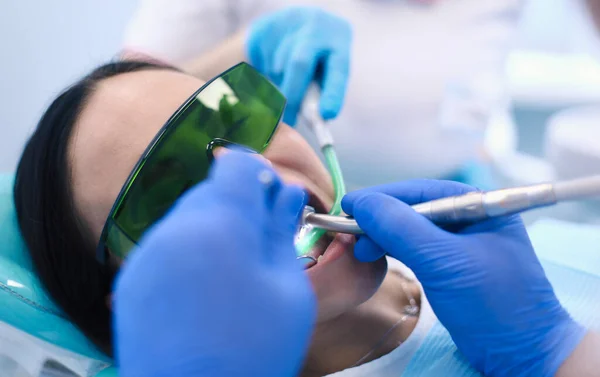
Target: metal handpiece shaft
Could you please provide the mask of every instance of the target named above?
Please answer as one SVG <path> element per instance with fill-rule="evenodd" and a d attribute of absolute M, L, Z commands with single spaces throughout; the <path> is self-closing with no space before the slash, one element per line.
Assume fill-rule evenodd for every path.
<path fill-rule="evenodd" d="M 459 196 L 444 198 L 411 206 L 415 211 L 439 225 L 446 225 L 460 223 L 470 223 L 480 221 L 492 217 L 519 213 L 527 210 L 555 204 L 557 201 L 552 184 L 541 184 L 537 185 L 505 189 L 486 192 L 474 192 Z M 341 217 L 314 213 L 314 211 L 305 211 L 303 218 L 303 223 L 312 226 L 334 232 L 353 234 L 361 234 L 362 231 L 354 219 L 349 217 Z"/>

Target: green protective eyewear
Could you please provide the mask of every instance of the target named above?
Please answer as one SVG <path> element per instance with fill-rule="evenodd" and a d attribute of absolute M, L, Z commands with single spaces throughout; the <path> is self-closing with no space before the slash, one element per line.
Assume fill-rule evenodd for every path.
<path fill-rule="evenodd" d="M 104 264 L 111 256 L 122 259 L 135 247 L 145 231 L 162 217 L 185 191 L 205 179 L 212 161 L 212 149 L 219 146 L 237 145 L 259 153 L 264 151 L 275 132 L 285 109 L 286 99 L 274 85 L 248 64 L 240 63 L 206 83 L 185 102 L 164 125 L 147 148 L 129 176 L 116 200 L 104 226 L 97 249 L 97 259 Z"/>

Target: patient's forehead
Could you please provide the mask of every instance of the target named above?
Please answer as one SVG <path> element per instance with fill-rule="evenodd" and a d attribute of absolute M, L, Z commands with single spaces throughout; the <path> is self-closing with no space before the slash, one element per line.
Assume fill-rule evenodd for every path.
<path fill-rule="evenodd" d="M 74 198 L 77 209 L 94 235 L 98 239 L 106 218 L 121 188 L 134 166 L 149 143 L 168 119 L 190 95 L 194 93 L 204 82 L 195 78 L 175 71 L 155 69 L 123 74 L 101 81 L 86 103 L 71 136 L 69 151 Z"/>

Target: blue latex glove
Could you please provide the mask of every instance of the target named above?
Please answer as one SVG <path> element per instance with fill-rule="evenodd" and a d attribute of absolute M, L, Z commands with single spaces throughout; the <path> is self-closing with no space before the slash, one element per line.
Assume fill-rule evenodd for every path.
<path fill-rule="evenodd" d="M 422 284 L 434 311 L 443 325 L 447 328 L 457 346 L 475 368 L 489 376 L 553 376 L 583 337 L 585 330 L 574 322 L 558 301 L 536 256 L 520 217 L 516 216 L 493 219 L 463 228 L 455 233 L 440 229 L 407 205 L 465 193 L 474 190 L 466 185 L 451 182 L 420 180 L 387 185 L 352 193 L 343 199 L 343 210 L 354 217 L 367 236 L 360 238 L 355 248 L 356 256 L 362 260 L 374 260 L 387 253 L 410 267 Z"/>
<path fill-rule="evenodd" d="M 296 260 L 294 234 L 305 199 L 304 191 L 298 187 L 284 185 L 269 166 L 256 158 L 236 152 L 231 152 L 217 160 L 209 178 L 184 195 L 165 218 L 151 229 L 125 264 L 116 283 L 115 302 L 115 335 L 120 375 L 128 377 L 170 376 L 187 377 L 210 376 L 296 376 L 304 358 L 316 315 L 316 302 L 309 280 Z"/>
<path fill-rule="evenodd" d="M 341 110 L 346 90 L 349 72 L 350 49 L 352 34 L 350 25 L 344 20 L 315 7 L 289 7 L 264 17 L 255 22 L 250 28 L 246 45 L 249 62 L 278 86 L 288 100 L 283 120 L 290 125 L 295 125 L 297 116 L 310 83 L 316 79 L 322 87 L 319 107 L 321 115 L 326 120 L 336 117 Z M 316 77 L 318 66 L 322 66 L 322 77 Z"/>

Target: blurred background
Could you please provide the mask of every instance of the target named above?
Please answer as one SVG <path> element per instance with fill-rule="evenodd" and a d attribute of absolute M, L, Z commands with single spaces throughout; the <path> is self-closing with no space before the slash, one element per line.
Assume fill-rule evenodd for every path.
<path fill-rule="evenodd" d="M 593 173 L 600 171 L 600 128 L 594 124 L 600 117 L 600 112 L 594 105 L 600 103 L 600 40 L 582 3 L 578 0 L 528 0 L 518 37 L 507 67 L 510 98 L 510 111 L 497 114 L 487 136 L 487 146 L 491 155 L 494 177 L 501 186 L 529 183 Z M 0 31 L 3 35 L 4 57 L 0 62 L 1 97 L 0 126 L 0 171 L 9 172 L 14 170 L 23 145 L 41 115 L 42 110 L 67 82 L 71 82 L 96 65 L 114 56 L 120 45 L 125 27 L 135 8 L 137 0 L 106 0 L 101 2 L 66 0 L 48 2 L 36 0 L 3 1 L 0 16 Z M 582 204 L 562 206 L 544 214 L 581 221 L 596 222 L 597 208 Z"/>

